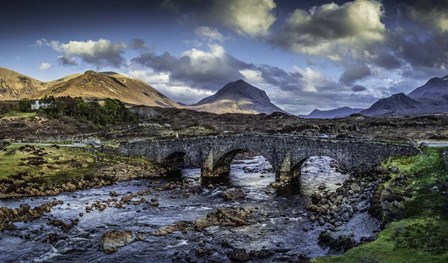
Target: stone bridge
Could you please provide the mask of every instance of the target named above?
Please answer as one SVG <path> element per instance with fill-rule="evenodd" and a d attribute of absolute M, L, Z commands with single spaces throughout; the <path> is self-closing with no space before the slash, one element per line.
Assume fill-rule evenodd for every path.
<path fill-rule="evenodd" d="M 299 175 L 301 166 L 306 159 L 312 156 L 327 156 L 333 158 L 349 171 L 366 171 L 372 168 L 390 156 L 413 155 L 418 153 L 418 149 L 410 144 L 403 144 L 371 141 L 353 140 L 342 140 L 324 139 L 284 135 L 275 135 L 250 134 L 246 135 L 232 135 L 186 138 L 141 141 L 121 144 L 118 149 L 119 154 L 134 156 L 144 156 L 166 167 L 180 168 L 186 157 L 194 164 L 201 168 L 202 176 L 217 176 L 229 173 L 232 160 L 239 152 L 251 151 L 263 156 L 268 160 L 275 170 L 277 181 L 288 181 Z"/>

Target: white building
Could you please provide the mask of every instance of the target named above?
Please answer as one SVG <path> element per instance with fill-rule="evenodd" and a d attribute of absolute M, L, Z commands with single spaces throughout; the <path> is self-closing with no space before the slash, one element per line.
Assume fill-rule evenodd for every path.
<path fill-rule="evenodd" d="M 52 104 L 50 103 L 42 103 L 38 100 L 37 100 L 31 103 L 31 109 L 34 110 L 39 110 L 41 108 L 47 108 Z"/>

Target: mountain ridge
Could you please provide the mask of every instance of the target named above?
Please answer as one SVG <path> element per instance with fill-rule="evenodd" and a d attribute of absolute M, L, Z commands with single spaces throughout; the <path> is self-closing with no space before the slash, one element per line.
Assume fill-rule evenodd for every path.
<path fill-rule="evenodd" d="M 173 101 L 149 85 L 142 81 L 130 78 L 122 74 L 114 72 L 97 72 L 90 70 L 83 73 L 78 73 L 70 75 L 51 81 L 43 82 L 5 68 L 0 68 L 0 100 L 18 100 L 26 98 L 31 99 L 38 99 L 47 96 L 53 96 L 58 97 L 62 96 L 81 97 L 87 100 L 91 100 L 96 99 L 103 100 L 107 98 L 118 99 L 125 103 L 136 105 L 181 108 L 184 107 Z"/>

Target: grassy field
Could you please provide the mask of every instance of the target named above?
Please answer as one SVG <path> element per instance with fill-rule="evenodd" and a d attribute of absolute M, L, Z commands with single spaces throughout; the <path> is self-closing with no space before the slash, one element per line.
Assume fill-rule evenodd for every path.
<path fill-rule="evenodd" d="M 398 167 L 401 173 L 405 175 L 406 185 L 401 191 L 412 194 L 410 198 L 404 202 L 404 206 L 399 216 L 400 219 L 388 224 L 384 230 L 379 233 L 378 237 L 375 241 L 355 247 L 340 256 L 316 258 L 312 262 L 375 262 L 399 263 L 448 262 L 448 196 L 445 190 L 440 189 L 447 183 L 448 174 L 440 157 L 442 149 L 429 148 L 416 156 L 395 158 L 388 161 L 383 165 L 387 168 Z M 385 187 L 392 187 L 391 180 L 385 183 Z M 398 174 L 392 174 L 392 179 L 398 176 Z"/>
<path fill-rule="evenodd" d="M 11 111 L 1 115 L 2 120 L 3 119 L 9 119 L 7 120 L 20 119 L 34 118 L 37 116 L 37 112 L 21 112 Z"/>
<path fill-rule="evenodd" d="M 14 145 L 14 144 L 7 147 L 0 152 L 0 179 L 5 179 L 24 180 L 30 177 L 37 177 L 48 180 L 50 182 L 65 181 L 77 176 L 82 176 L 92 171 L 95 163 L 93 155 L 81 149 L 55 146 L 34 146 Z"/>

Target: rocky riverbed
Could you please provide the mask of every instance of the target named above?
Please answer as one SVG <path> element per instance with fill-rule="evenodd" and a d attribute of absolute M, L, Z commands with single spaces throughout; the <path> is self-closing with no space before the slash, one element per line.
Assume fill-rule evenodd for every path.
<path fill-rule="evenodd" d="M 279 194 L 270 184 L 275 180 L 271 165 L 262 157 L 257 156 L 252 158 L 234 162 L 231 173 L 226 180 L 207 182 L 200 180 L 200 169 L 184 169 L 180 177 L 157 179 L 144 179 L 125 181 L 102 187 L 72 192 L 65 192 L 53 197 L 44 196 L 11 200 L 0 200 L 0 219 L 9 226 L 0 234 L 0 262 L 108 262 L 112 261 L 131 262 L 145 261 L 158 262 L 200 262 L 204 261 L 219 262 L 241 261 L 280 262 L 288 261 L 297 262 L 306 258 L 339 253 L 360 242 L 372 239 L 379 226 L 379 222 L 368 215 L 369 201 L 377 184 L 373 177 L 351 177 L 343 173 L 329 158 L 314 157 L 304 164 L 300 185 L 293 192 Z"/>

